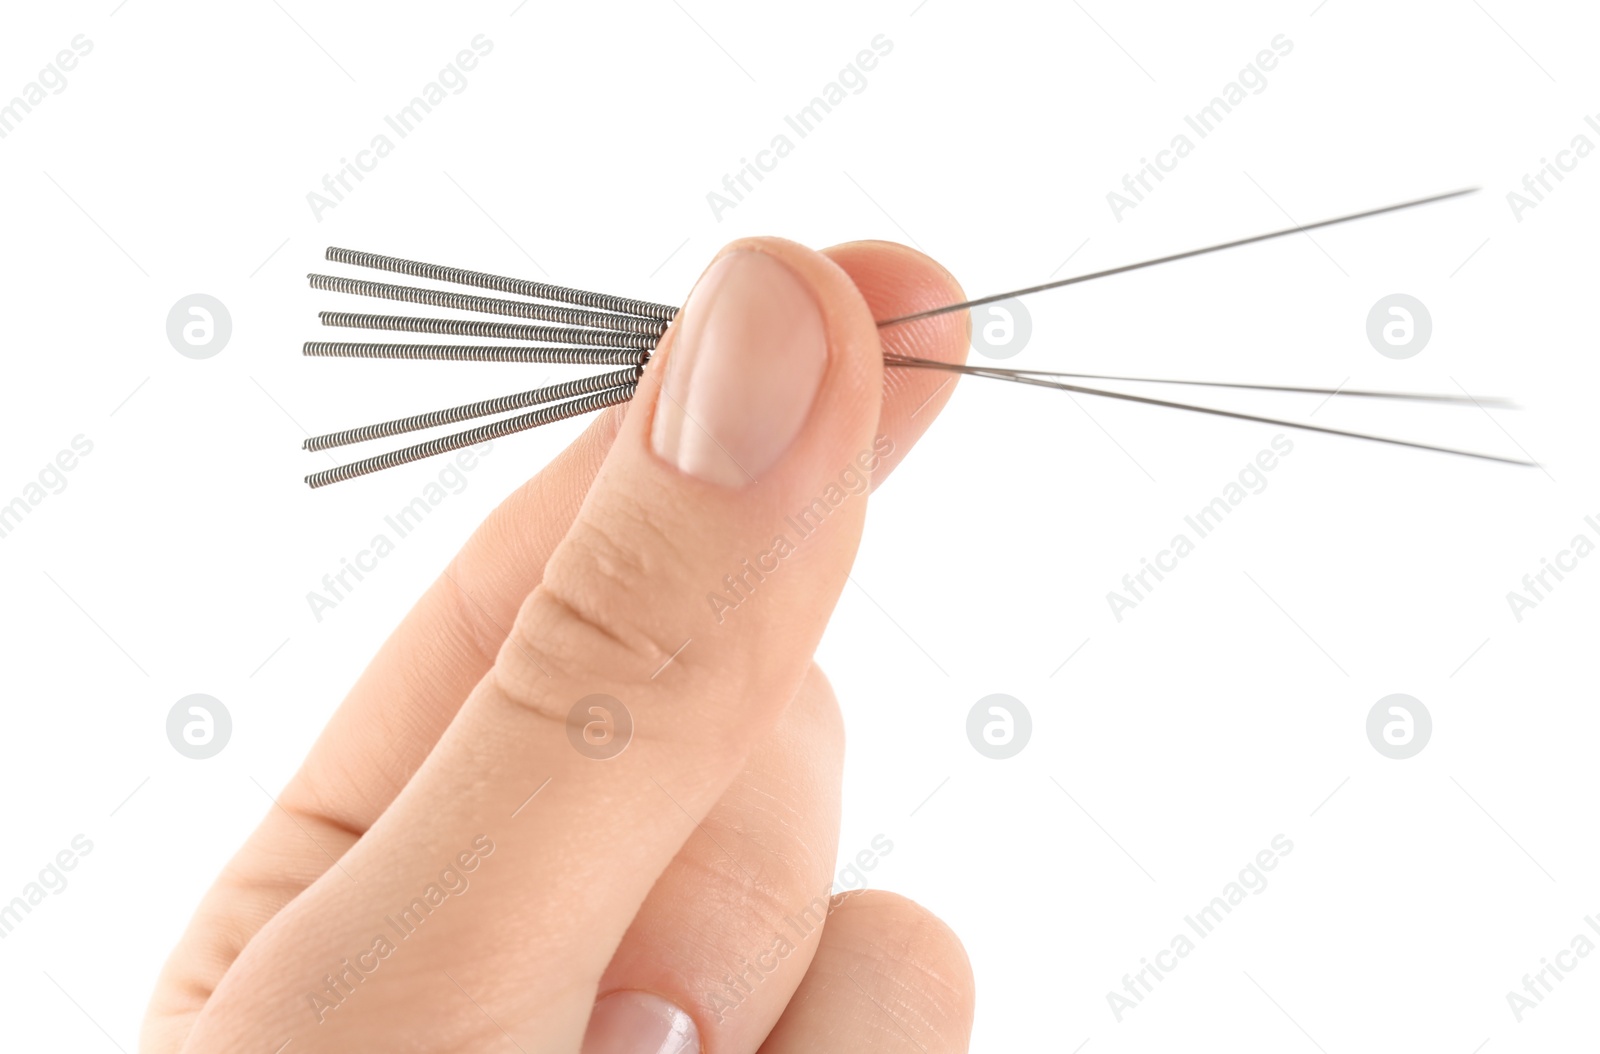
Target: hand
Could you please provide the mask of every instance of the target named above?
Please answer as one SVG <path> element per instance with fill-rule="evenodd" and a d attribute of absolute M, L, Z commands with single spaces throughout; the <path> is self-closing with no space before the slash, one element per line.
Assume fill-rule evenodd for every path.
<path fill-rule="evenodd" d="M 708 268 L 650 366 L 632 405 L 613 409 L 491 515 L 380 650 L 267 816 L 210 891 L 164 971 L 144 1028 L 145 1051 L 522 1051 L 526 1054 L 835 1054 L 966 1051 L 972 1016 L 972 980 L 960 941 L 932 915 L 908 901 L 878 892 L 832 898 L 843 747 L 838 705 L 811 657 L 844 584 L 860 538 L 869 484 L 879 484 L 940 410 L 953 386 L 942 371 L 882 370 L 884 351 L 959 362 L 968 343 L 961 312 L 879 331 L 873 321 L 962 299 L 957 283 L 925 256 L 889 243 L 851 243 L 820 254 L 774 238 L 734 243 Z"/>

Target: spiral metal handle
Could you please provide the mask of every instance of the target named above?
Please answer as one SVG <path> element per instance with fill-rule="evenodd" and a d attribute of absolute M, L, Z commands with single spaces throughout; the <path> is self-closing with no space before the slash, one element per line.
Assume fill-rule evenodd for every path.
<path fill-rule="evenodd" d="M 575 380 L 523 392 L 309 438 L 304 441 L 304 450 L 315 451 L 363 442 L 392 435 L 431 428 L 479 417 L 496 415 L 519 409 L 558 401 L 637 382 L 642 373 L 641 366 L 580 378 Z"/>
<path fill-rule="evenodd" d="M 576 344 L 649 350 L 658 344 L 657 336 L 582 329 L 470 320 L 392 316 L 324 311 L 319 314 L 324 325 L 333 326 L 430 333 L 536 342 Z"/>
<path fill-rule="evenodd" d="M 513 316 L 570 325 L 660 336 L 668 326 L 666 322 L 580 309 L 478 296 L 450 291 L 398 285 L 312 273 L 307 275 L 311 288 L 315 289 L 444 307 L 464 311 Z"/>
<path fill-rule="evenodd" d="M 450 283 L 475 286 L 535 298 L 555 301 L 662 321 L 670 321 L 679 309 L 670 306 L 447 266 L 329 246 L 325 257 L 329 261 L 401 273 Z"/>
<path fill-rule="evenodd" d="M 623 386 L 554 405 L 371 458 L 343 465 L 307 476 L 304 481 L 313 489 L 499 438 L 561 420 L 590 413 L 630 400 L 638 388 L 635 382 Z"/>
<path fill-rule="evenodd" d="M 308 357 L 328 357 L 444 361 L 466 361 L 581 365 L 642 366 L 650 359 L 649 351 L 570 347 L 506 347 L 491 345 L 443 345 L 333 342 L 305 342 L 302 353 Z"/>

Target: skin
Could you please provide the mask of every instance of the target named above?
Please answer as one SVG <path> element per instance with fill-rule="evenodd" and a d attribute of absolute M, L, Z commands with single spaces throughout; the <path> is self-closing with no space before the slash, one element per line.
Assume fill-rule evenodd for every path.
<path fill-rule="evenodd" d="M 885 434 L 895 452 L 873 475 L 876 489 L 930 424 L 953 390 L 953 374 L 881 367 L 885 352 L 962 362 L 969 339 L 964 312 L 880 330 L 872 322 L 964 298 L 953 278 L 925 255 L 887 242 L 854 242 L 819 253 L 774 238 L 735 244 L 775 255 L 811 287 L 828 327 L 829 363 L 806 427 L 761 487 L 730 491 L 687 478 L 652 453 L 649 429 L 670 332 L 632 404 L 603 412 L 573 444 L 490 515 L 381 648 L 269 812 L 204 899 L 161 975 L 142 1033 L 143 1051 L 324 1050 L 579 1052 L 595 999 L 622 989 L 659 993 L 694 1016 L 705 1054 L 966 1052 L 973 1013 L 972 975 L 958 938 L 922 907 L 885 892 L 835 897 L 825 917 L 732 1009 L 714 1004 L 734 961 L 768 951 L 785 922 L 831 888 L 836 857 L 844 742 L 838 702 L 811 656 L 846 579 L 868 500 L 852 497 L 725 623 L 700 629 L 672 662 L 689 626 L 706 627 L 705 589 L 771 537 L 771 526 Z M 372 949 L 374 933 L 481 836 L 494 844 L 463 879 L 469 882 L 319 1023 L 308 996 L 340 962 Z M 565 721 L 572 702 L 597 692 L 625 701 L 635 725 L 627 750 L 601 763 L 570 745 Z"/>

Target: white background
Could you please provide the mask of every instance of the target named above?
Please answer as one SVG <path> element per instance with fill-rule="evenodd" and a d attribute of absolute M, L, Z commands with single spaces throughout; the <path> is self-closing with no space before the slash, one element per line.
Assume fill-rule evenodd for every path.
<path fill-rule="evenodd" d="M 1505 196 L 1600 115 L 1595 13 L 1584 5 L 1475 0 L 1190 4 L 878 2 L 762 8 L 719 0 L 642 0 L 623 15 L 571 4 L 100 3 L 9 7 L 0 34 L 0 100 L 84 33 L 94 50 L 0 145 L 5 333 L 0 502 L 16 497 L 80 433 L 95 448 L 0 546 L 5 695 L 0 899 L 9 899 L 80 832 L 95 849 L 0 946 L 0 1045 L 9 1050 L 131 1051 L 155 974 L 202 892 L 286 780 L 366 659 L 482 516 L 577 433 L 577 422 L 503 441 L 420 529 L 319 623 L 304 598 L 437 474 L 423 464 L 311 493 L 300 476 L 329 462 L 298 450 L 303 435 L 527 387 L 528 367 L 303 360 L 318 308 L 367 309 L 303 282 L 333 243 L 678 303 L 719 243 L 774 232 L 817 246 L 865 236 L 916 242 L 979 295 L 1469 184 L 1477 196 L 1032 298 L 1033 342 L 1010 366 L 1515 396 L 1523 410 L 1378 408 L 1313 396 L 1211 400 L 1540 460 L 1542 471 L 1302 433 L 1268 481 L 1121 623 L 1105 599 L 1282 430 L 982 381 L 964 383 L 937 426 L 873 502 L 866 543 L 819 657 L 843 701 L 851 740 L 840 865 L 882 832 L 895 846 L 870 880 L 926 903 L 962 934 L 979 980 L 975 1050 L 1545 1051 L 1594 1042 L 1600 955 L 1587 960 L 1519 1025 L 1505 998 L 1600 912 L 1592 756 L 1599 731 L 1592 662 L 1600 559 L 1588 559 L 1518 623 L 1505 597 L 1597 515 L 1593 242 L 1600 159 L 1588 158 L 1520 221 Z M 1119 1024 L 1105 999 L 1280 832 L 1295 845 L 1269 882 Z M 1105 197 L 1280 33 L 1295 50 L 1143 203 L 1116 220 Z M 495 50 L 346 200 L 316 220 L 305 198 L 480 32 Z M 893 52 L 745 201 L 716 220 L 705 198 L 880 33 Z M 1393 291 L 1420 297 L 1434 318 L 1432 343 L 1406 362 L 1378 356 L 1364 336 L 1368 308 Z M 1032 741 L 1014 760 L 986 760 L 965 739 L 967 710 L 994 691 L 1014 695 L 1032 711 Z M 1373 702 L 1395 691 L 1417 696 L 1433 714 L 1433 740 L 1411 761 L 1380 757 L 1364 731 Z M 192 762 L 167 744 L 167 710 L 195 691 L 224 700 L 235 728 L 221 756 Z M 235 332 L 215 359 L 181 358 L 164 333 L 168 309 L 195 291 L 226 303 Z"/>

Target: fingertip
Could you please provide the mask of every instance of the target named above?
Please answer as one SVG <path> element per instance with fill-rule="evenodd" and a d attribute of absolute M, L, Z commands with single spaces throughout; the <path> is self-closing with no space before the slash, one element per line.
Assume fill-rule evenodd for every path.
<path fill-rule="evenodd" d="M 833 897 L 821 943 L 800 988 L 762 1050 L 774 1054 L 798 1054 L 824 1048 L 825 1039 L 839 1037 L 825 1048 L 845 1054 L 894 1051 L 909 1054 L 955 1054 L 967 1051 L 974 1017 L 975 991 L 971 969 L 964 947 L 948 926 L 924 908 L 901 896 L 865 889 Z"/>
<path fill-rule="evenodd" d="M 847 272 L 873 310 L 874 319 L 880 322 L 953 303 L 963 302 L 967 297 L 959 279 L 939 261 L 917 248 L 886 240 L 867 239 L 842 243 L 822 251 Z M 964 361 L 967 341 L 964 336 L 959 343 L 930 344 L 930 350 L 944 354 L 940 361 Z M 938 316 L 926 322 L 938 322 L 937 330 L 965 330 L 969 325 L 967 312 L 953 312 L 948 316 Z M 901 329 L 917 324 L 906 323 L 884 330 Z M 960 357 L 953 360 L 947 356 L 953 353 Z"/>
<path fill-rule="evenodd" d="M 930 983 L 925 994 L 959 1017 L 963 1007 L 969 1013 L 975 999 L 975 982 L 969 956 L 960 937 L 938 916 L 912 899 L 890 891 L 867 890 L 837 895 L 831 916 L 849 920 L 840 939 L 854 944 L 857 951 L 871 950 L 881 960 L 895 959 L 915 964 Z"/>
<path fill-rule="evenodd" d="M 869 240 L 846 243 L 824 250 L 851 278 L 877 321 L 886 321 L 966 300 L 966 293 L 957 279 L 941 263 L 916 248 L 888 241 Z M 874 473 L 873 486 L 881 484 L 936 418 L 955 391 L 958 374 L 943 370 L 889 365 L 884 372 L 878 432 L 891 440 L 895 455 Z M 909 322 L 877 327 L 882 354 L 954 363 L 964 363 L 970 343 L 970 313 L 954 311 Z"/>

